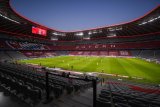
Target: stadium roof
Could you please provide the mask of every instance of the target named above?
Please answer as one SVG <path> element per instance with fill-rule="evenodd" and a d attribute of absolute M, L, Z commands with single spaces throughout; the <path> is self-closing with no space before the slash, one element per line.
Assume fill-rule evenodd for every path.
<path fill-rule="evenodd" d="M 0 0 L 0 16 L 6 19 L 9 20 L 5 22 L 3 21 L 5 20 L 1 20 L 1 26 L 0 26 L 3 31 L 7 31 L 19 33 L 26 34 L 28 34 L 29 30 L 30 30 L 29 27 L 34 26 L 42 28 L 49 31 L 50 34 L 60 33 L 64 33 L 68 35 L 81 35 L 84 33 L 89 35 L 92 34 L 97 33 L 97 32 L 101 34 L 111 34 L 112 37 L 114 34 L 112 35 L 112 33 L 121 31 L 122 30 L 124 31 L 117 35 L 125 36 L 126 35 L 135 35 L 147 33 L 151 33 L 154 32 L 159 31 L 159 27 L 157 26 L 155 27 L 155 24 L 150 23 L 160 19 L 160 5 L 155 8 L 144 15 L 143 16 L 132 21 L 114 25 L 101 27 L 88 29 L 86 30 L 69 32 L 53 29 L 49 28 L 38 23 L 32 21 L 26 18 L 15 11 L 12 7 L 10 3 L 10 0 Z M 152 29 L 154 25 L 154 28 L 158 28 L 157 29 L 157 30 Z M 146 31 L 146 28 L 150 30 L 152 31 Z M 148 24 L 150 25 L 148 26 L 144 26 Z M 13 23 L 8 23 L 8 22 L 9 21 Z M 5 25 L 5 29 L 4 27 Z"/>

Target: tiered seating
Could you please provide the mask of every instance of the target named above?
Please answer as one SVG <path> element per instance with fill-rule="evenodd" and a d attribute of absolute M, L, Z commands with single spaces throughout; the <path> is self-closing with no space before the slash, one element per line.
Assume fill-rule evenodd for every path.
<path fill-rule="evenodd" d="M 155 53 L 155 58 L 159 60 L 160 62 L 160 50 L 156 50 Z"/>
<path fill-rule="evenodd" d="M 6 53 L 5 55 L 5 51 L 0 51 L 0 61 L 3 61 L 11 59 Z"/>
<path fill-rule="evenodd" d="M 124 82 L 115 80 L 109 80 L 107 81 L 105 86 L 104 89 L 102 89 L 97 99 L 97 106 L 104 107 L 108 106 L 109 107 L 143 107 L 159 107 L 160 105 L 160 89 L 158 87 L 142 85 L 143 84 L 137 84 L 128 82 Z"/>
<path fill-rule="evenodd" d="M 20 78 L 20 75 L 18 78 L 18 75 L 14 75 L 14 73 L 8 72 L 6 72 L 6 70 L 1 69 L 0 76 L 1 77 L 0 80 L 0 86 L 2 87 L 8 92 L 13 95 L 14 95 L 23 101 L 32 106 L 36 104 L 41 98 L 41 90 L 33 85 L 26 84 L 28 83 L 26 82 L 23 80 L 22 79 L 24 78 Z"/>
<path fill-rule="evenodd" d="M 89 54 L 92 56 L 98 56 L 99 54 L 98 50 L 97 52 L 95 51 L 93 51 Z"/>
<path fill-rule="evenodd" d="M 133 56 L 138 57 L 139 53 L 140 55 L 141 50 L 132 50 L 130 51 L 132 55 Z"/>
<path fill-rule="evenodd" d="M 150 59 L 154 59 L 155 57 L 155 55 L 154 50 L 142 50 L 138 56 L 144 58 Z"/>
<path fill-rule="evenodd" d="M 22 53 L 29 58 L 33 58 L 46 57 L 51 57 L 56 55 L 56 53 L 55 52 L 51 52 L 39 51 L 21 51 L 21 53 Z"/>
<path fill-rule="evenodd" d="M 24 65 L 11 64 L 7 63 L 2 63 L 0 66 L 0 86 L 4 88 L 6 91 L 22 100 L 23 101 L 32 106 L 33 106 L 38 103 L 43 99 L 45 98 L 45 91 L 46 87 L 45 82 L 45 72 L 36 72 L 34 68 Z M 91 82 L 81 81 L 83 80 L 77 80 L 73 79 L 71 84 L 71 80 L 70 79 L 63 76 L 63 77 L 57 75 L 53 75 L 49 77 L 49 89 L 56 99 L 58 97 L 63 93 L 63 89 L 67 91 L 67 93 L 71 93 L 74 91 L 78 91 L 78 90 L 90 87 L 92 85 Z M 68 76 L 67 74 L 66 76 Z"/>
<path fill-rule="evenodd" d="M 7 45 L 4 41 L 0 41 L 0 49 L 10 49 L 9 45 L 8 47 Z"/>
<path fill-rule="evenodd" d="M 68 55 L 70 53 L 67 51 L 55 51 L 56 55 Z"/>
<path fill-rule="evenodd" d="M 92 53 L 89 51 L 84 51 L 83 55 L 88 56 Z"/>
<path fill-rule="evenodd" d="M 103 44 L 99 43 L 100 44 L 89 44 L 73 45 L 64 45 L 54 46 L 50 46 L 50 49 L 57 50 L 57 51 L 60 50 L 66 50 L 79 51 L 77 50 L 82 51 L 97 51 L 101 50 L 102 52 L 102 50 L 119 49 L 123 50 L 128 49 L 154 49 L 159 48 L 160 44 L 160 41 L 142 41 L 138 42 L 134 41 L 136 42 L 128 42 L 122 43 L 118 43 L 106 44 L 108 43 Z"/>
<path fill-rule="evenodd" d="M 20 59 L 27 59 L 27 57 L 25 55 L 18 51 L 6 51 L 6 55 L 7 54 L 11 57 L 13 58 L 11 59 L 17 59 L 15 60 Z"/>
<path fill-rule="evenodd" d="M 57 55 L 53 52 L 47 52 L 43 50 L 50 50 L 50 48 L 46 45 L 32 43 L 24 42 L 11 41 L 7 41 L 3 43 L 9 46 L 8 47 L 12 48 L 14 50 L 21 50 L 21 54 L 20 55 L 18 59 L 22 58 L 20 57 L 25 55 L 25 56 L 26 56 L 30 58 L 46 57 L 49 57 Z M 18 57 L 18 56 L 14 54 L 18 54 L 15 52 L 7 52 L 12 56 L 17 59 L 16 57 Z M 37 51 L 32 51 L 35 50 Z M 11 54 L 13 53 L 13 55 Z M 23 54 L 25 54 L 23 55 L 22 54 Z"/>
<path fill-rule="evenodd" d="M 21 53 L 30 58 L 46 57 L 51 56 L 55 56 L 56 54 L 57 53 L 57 55 L 68 55 L 68 51 L 69 53 L 69 55 L 80 55 L 99 56 L 132 56 L 150 59 L 159 59 L 158 56 L 158 51 L 154 49 L 155 50 L 145 50 L 140 48 L 155 48 L 159 47 L 159 41 L 154 41 L 146 42 L 146 41 L 139 43 L 141 42 L 132 42 L 124 43 L 106 44 L 92 44 L 74 45 L 64 45 L 66 46 L 60 45 L 47 45 L 35 43 L 26 42 L 22 42 L 7 40 L 9 41 L 2 41 L 1 43 L 1 47 L 2 45 L 3 49 L 17 50 L 21 50 Z M 55 51 L 57 51 L 56 53 L 52 52 L 45 52 L 50 50 Z M 127 49 L 133 49 L 131 50 L 125 50 Z M 62 53 L 63 51 L 64 53 L 64 54 Z M 151 44 L 153 45 L 150 45 Z M 136 49 L 138 50 L 135 50 Z M 47 51 L 44 51 L 45 50 Z"/>
<path fill-rule="evenodd" d="M 27 50 L 48 50 L 49 48 L 45 45 L 32 43 L 24 42 L 8 41 L 6 41 L 6 44 L 12 48 L 13 49 Z"/>
<path fill-rule="evenodd" d="M 116 50 L 118 51 L 109 50 L 111 51 L 73 51 L 72 53 L 72 51 L 68 54 L 70 55 L 74 55 L 87 56 L 131 56 L 131 55 L 130 51 L 123 50 L 121 51 Z"/>
<path fill-rule="evenodd" d="M 108 56 L 108 51 L 100 51 L 99 54 L 101 56 Z"/>

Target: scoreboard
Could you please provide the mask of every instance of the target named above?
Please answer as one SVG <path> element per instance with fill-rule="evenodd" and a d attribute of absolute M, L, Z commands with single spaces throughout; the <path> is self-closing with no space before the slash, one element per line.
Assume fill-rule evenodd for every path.
<path fill-rule="evenodd" d="M 47 36 L 47 30 L 37 27 L 32 26 L 32 33 L 35 34 L 42 35 L 43 36 Z"/>

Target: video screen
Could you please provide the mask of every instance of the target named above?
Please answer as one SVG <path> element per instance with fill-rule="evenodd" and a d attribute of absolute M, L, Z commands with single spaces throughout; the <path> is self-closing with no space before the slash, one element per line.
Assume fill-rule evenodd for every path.
<path fill-rule="evenodd" d="M 47 34 L 47 31 L 43 29 L 36 27 L 32 26 L 32 33 L 34 34 L 38 34 L 44 36 L 48 35 Z"/>

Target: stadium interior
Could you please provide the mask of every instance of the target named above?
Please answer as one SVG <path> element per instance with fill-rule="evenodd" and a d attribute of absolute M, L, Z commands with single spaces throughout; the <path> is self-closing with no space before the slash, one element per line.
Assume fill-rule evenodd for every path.
<path fill-rule="evenodd" d="M 133 21 L 122 24 L 97 28 L 80 31 L 66 32 L 52 29 L 34 22 L 22 16 L 15 11 L 10 4 L 10 0 L 0 0 L 0 107 L 160 107 L 160 79 L 150 83 L 148 82 L 137 81 L 130 77 L 126 78 L 128 76 L 121 76 L 117 74 L 108 74 L 103 72 L 103 68 L 99 73 L 90 73 L 74 71 L 74 66 L 68 69 L 59 68 L 59 66 L 55 66 L 52 68 L 47 67 L 40 63 L 34 64 L 23 62 L 28 60 L 37 59 L 54 58 L 64 56 L 73 56 L 90 57 L 109 58 L 107 57 L 118 58 L 138 58 L 152 64 L 156 65 L 158 70 L 160 62 L 160 6 L 158 6 L 143 16 Z M 158 76 L 160 77 L 160 72 L 157 71 Z M 60 61 L 64 62 L 62 58 Z"/>

